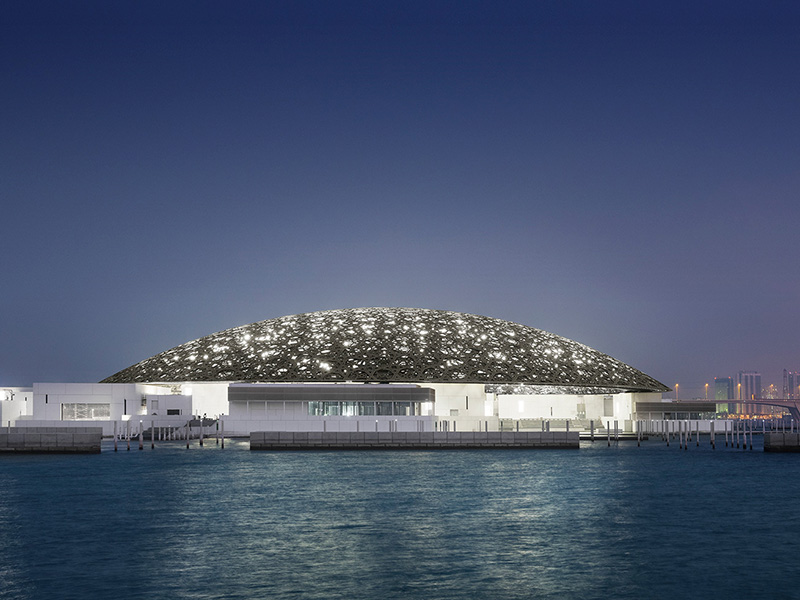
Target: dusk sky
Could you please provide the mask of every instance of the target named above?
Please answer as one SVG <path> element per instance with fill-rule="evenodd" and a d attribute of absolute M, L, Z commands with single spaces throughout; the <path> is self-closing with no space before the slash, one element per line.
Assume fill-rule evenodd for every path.
<path fill-rule="evenodd" d="M 97 381 L 158 352 L 222 329 L 289 314 L 335 308 L 401 306 L 454 310 L 506 319 L 566 336 L 603 351 L 692 396 L 715 377 L 754 369 L 780 388 L 782 368 L 800 371 L 800 2 L 484 2 L 147 2 L 10 2 L 0 6 L 0 219 L 3 248 L 0 261 L 0 387 L 51 381 Z"/>

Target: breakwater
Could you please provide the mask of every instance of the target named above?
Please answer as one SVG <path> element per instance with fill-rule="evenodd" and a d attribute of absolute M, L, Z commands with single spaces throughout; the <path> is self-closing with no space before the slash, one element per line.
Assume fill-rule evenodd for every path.
<path fill-rule="evenodd" d="M 101 453 L 102 427 L 8 427 L 0 430 L 0 452 L 47 453 Z"/>
<path fill-rule="evenodd" d="M 764 433 L 764 452 L 800 452 L 800 433 L 772 432 Z"/>
<path fill-rule="evenodd" d="M 393 449 L 401 450 L 474 449 L 578 449 L 580 445 L 579 432 L 252 432 L 250 436 L 250 450 L 305 450 L 334 449 L 370 450 Z"/>

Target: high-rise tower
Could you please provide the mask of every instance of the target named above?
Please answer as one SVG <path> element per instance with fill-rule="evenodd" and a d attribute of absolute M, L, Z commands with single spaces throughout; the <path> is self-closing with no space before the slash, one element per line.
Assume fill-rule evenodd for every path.
<path fill-rule="evenodd" d="M 744 402 L 743 406 L 745 414 L 756 414 L 761 412 L 754 404 L 749 404 L 745 401 L 761 397 L 761 373 L 753 371 L 740 371 L 738 375 L 738 399 Z"/>
<path fill-rule="evenodd" d="M 800 387 L 800 373 L 791 371 L 784 369 L 783 372 L 783 398 L 790 399 L 795 399 L 800 397 L 800 390 L 797 388 Z"/>
<path fill-rule="evenodd" d="M 721 377 L 715 377 L 714 382 L 714 398 L 717 402 L 735 399 L 733 378 L 729 377 L 719 378 Z M 731 414 L 737 412 L 735 403 L 728 403 L 727 405 L 728 413 Z"/>

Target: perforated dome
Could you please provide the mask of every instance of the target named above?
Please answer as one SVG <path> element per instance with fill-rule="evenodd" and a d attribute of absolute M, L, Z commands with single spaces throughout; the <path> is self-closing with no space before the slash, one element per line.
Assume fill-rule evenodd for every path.
<path fill-rule="evenodd" d="M 314 312 L 271 319 L 222 331 L 181 345 L 156 355 L 108 377 L 103 383 L 209 381 L 276 382 L 408 382 L 516 384 L 657 392 L 669 390 L 663 384 L 624 363 L 575 341 L 537 329 L 498 319 L 448 311 L 408 308 L 360 308 Z"/>

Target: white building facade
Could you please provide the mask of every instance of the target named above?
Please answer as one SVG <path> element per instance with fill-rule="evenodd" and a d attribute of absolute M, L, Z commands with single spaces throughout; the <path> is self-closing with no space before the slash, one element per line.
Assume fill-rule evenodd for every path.
<path fill-rule="evenodd" d="M 11 395 L 1 403 L 3 424 L 34 425 L 102 424 L 106 435 L 155 427 L 177 429 L 203 417 L 219 421 L 227 435 L 247 435 L 253 431 L 487 431 L 539 429 L 546 422 L 570 422 L 573 428 L 601 427 L 612 422 L 621 429 L 630 429 L 637 401 L 657 401 L 668 388 L 643 373 L 600 352 L 560 336 L 507 321 L 447 311 L 401 308 L 367 308 L 316 312 L 263 321 L 206 336 L 151 357 L 96 384 L 40 383 Z"/>

